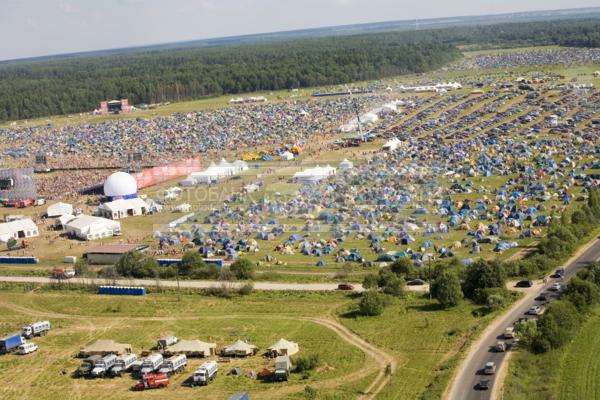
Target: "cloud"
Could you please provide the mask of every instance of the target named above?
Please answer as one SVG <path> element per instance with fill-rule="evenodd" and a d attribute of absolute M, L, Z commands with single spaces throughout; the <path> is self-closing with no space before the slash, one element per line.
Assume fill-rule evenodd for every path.
<path fill-rule="evenodd" d="M 76 11 L 74 6 L 71 3 L 64 0 L 60 0 L 59 3 L 59 7 L 63 12 L 68 14 L 73 13 Z"/>

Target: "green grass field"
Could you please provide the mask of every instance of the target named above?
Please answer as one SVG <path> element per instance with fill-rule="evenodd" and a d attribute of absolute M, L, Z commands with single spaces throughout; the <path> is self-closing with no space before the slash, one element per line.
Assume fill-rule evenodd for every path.
<path fill-rule="evenodd" d="M 577 333 L 571 342 L 560 349 L 539 355 L 534 355 L 525 351 L 518 351 L 511 360 L 504 388 L 504 398 L 519 400 L 583 400 L 600 398 L 600 382 L 597 377 L 600 369 L 600 337 L 597 333 L 600 329 L 600 308 L 597 308 Z"/>

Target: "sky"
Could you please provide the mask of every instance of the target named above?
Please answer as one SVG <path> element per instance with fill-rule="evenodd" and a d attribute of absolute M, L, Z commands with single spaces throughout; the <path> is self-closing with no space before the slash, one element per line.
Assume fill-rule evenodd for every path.
<path fill-rule="evenodd" d="M 349 0 L 0 0 L 0 60 L 142 45 L 174 42 L 228 36 L 370 22 L 490 14 L 525 11 L 588 7 L 599 6 L 598 0 Z"/>

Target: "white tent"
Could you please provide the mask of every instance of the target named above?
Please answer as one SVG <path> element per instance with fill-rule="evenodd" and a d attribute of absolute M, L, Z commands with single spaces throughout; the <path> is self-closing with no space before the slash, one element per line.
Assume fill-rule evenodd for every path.
<path fill-rule="evenodd" d="M 222 349 L 222 353 L 227 356 L 248 356 L 256 353 L 258 349 L 257 346 L 252 345 L 240 340 L 239 340 L 234 343 L 228 346 L 226 346 Z"/>
<path fill-rule="evenodd" d="M 353 168 L 354 166 L 352 162 L 346 159 L 344 159 L 340 162 L 339 167 L 339 169 L 342 170 L 349 170 Z"/>
<path fill-rule="evenodd" d="M 102 204 L 98 207 L 98 215 L 111 219 L 118 219 L 125 218 L 129 216 L 135 216 L 147 214 L 149 210 L 148 204 L 140 198 L 133 198 L 129 199 L 120 199 Z"/>
<path fill-rule="evenodd" d="M 6 242 L 12 238 L 16 239 L 34 237 L 39 236 L 38 226 L 29 218 L 4 223 L 0 223 L 0 242 Z"/>
<path fill-rule="evenodd" d="M 127 173 L 121 171 L 113 174 L 109 176 L 106 180 L 104 184 L 104 194 L 109 197 L 121 197 L 134 195 L 137 191 L 137 183 L 134 177 Z"/>
<path fill-rule="evenodd" d="M 274 344 L 268 348 L 269 352 L 278 355 L 276 356 L 284 355 L 291 356 L 299 352 L 299 347 L 297 343 L 286 340 L 282 338 Z"/>
<path fill-rule="evenodd" d="M 302 182 L 316 182 L 336 174 L 337 170 L 329 165 L 325 167 L 320 167 L 318 164 L 316 167 L 297 172 L 293 176 L 295 180 Z"/>
<path fill-rule="evenodd" d="M 185 203 L 178 205 L 175 209 L 175 211 L 180 212 L 189 212 L 191 209 L 191 205 L 187 203 Z"/>
<path fill-rule="evenodd" d="M 61 202 L 59 202 L 49 206 L 47 209 L 47 216 L 50 217 L 58 217 L 64 215 L 72 215 L 73 213 L 73 206 L 70 204 L 65 203 Z"/>
<path fill-rule="evenodd" d="M 290 161 L 294 159 L 294 155 L 290 152 L 288 151 L 286 151 L 280 155 L 280 159 L 284 161 Z"/>
<path fill-rule="evenodd" d="M 121 234 L 121 226 L 120 222 L 104 218 L 86 215 L 79 215 L 68 222 L 65 226 L 67 233 L 83 240 L 91 240 L 100 239 Z"/>
<path fill-rule="evenodd" d="M 238 160 L 231 163 L 222 158 L 217 166 L 213 161 L 206 170 L 190 174 L 184 181 L 179 183 L 183 186 L 191 186 L 195 184 L 204 184 L 215 183 L 224 178 L 228 177 L 237 176 L 248 169 L 248 165 L 244 161 Z"/>
<path fill-rule="evenodd" d="M 398 138 L 394 137 L 386 142 L 382 147 L 382 150 L 387 151 L 394 151 L 398 149 L 402 143 Z"/>

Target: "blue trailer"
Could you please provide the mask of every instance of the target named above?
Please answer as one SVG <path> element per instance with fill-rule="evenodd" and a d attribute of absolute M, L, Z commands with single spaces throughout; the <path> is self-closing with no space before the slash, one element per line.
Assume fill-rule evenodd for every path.
<path fill-rule="evenodd" d="M 25 342 L 20 333 L 15 334 L 0 339 L 0 354 L 5 354 L 15 350 L 21 345 L 25 343 Z"/>
<path fill-rule="evenodd" d="M 122 295 L 141 296 L 145 296 L 146 292 L 144 287 L 135 287 L 113 286 L 99 286 L 98 289 L 97 294 L 110 295 Z"/>
<path fill-rule="evenodd" d="M 239 392 L 235 393 L 231 396 L 230 396 L 228 400 L 249 400 L 249 396 L 248 392 Z"/>
<path fill-rule="evenodd" d="M 37 264 L 39 261 L 37 257 L 32 256 L 18 257 L 7 256 L 3 256 L 1 257 L 0 258 L 0 264 Z"/>

